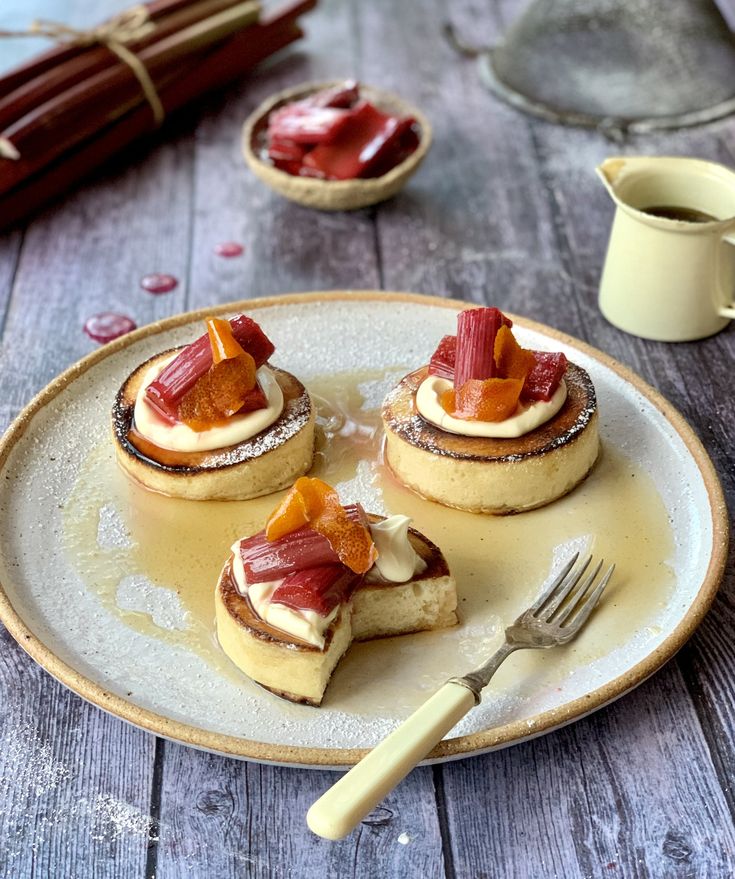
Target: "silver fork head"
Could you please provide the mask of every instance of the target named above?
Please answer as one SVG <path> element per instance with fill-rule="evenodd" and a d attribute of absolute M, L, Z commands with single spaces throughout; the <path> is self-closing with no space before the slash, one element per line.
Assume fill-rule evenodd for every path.
<path fill-rule="evenodd" d="M 603 566 L 602 560 L 583 578 L 592 561 L 591 556 L 579 563 L 579 552 L 566 562 L 557 576 L 532 606 L 518 617 L 514 623 L 506 629 L 506 638 L 509 644 L 518 647 L 550 647 L 566 643 L 576 636 L 586 622 L 599 600 L 613 573 L 615 565 L 611 565 L 600 577 Z"/>

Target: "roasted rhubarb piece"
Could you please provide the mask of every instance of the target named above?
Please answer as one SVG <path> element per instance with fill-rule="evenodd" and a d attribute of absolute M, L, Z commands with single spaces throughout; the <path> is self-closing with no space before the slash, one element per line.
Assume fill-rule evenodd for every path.
<path fill-rule="evenodd" d="M 519 345 L 511 330 L 512 322 L 496 308 L 481 308 L 464 311 L 459 314 L 457 336 L 444 336 L 431 359 L 428 370 L 429 374 L 453 381 L 454 388 L 443 393 L 440 399 L 441 406 L 448 414 L 461 419 L 495 422 L 504 420 L 514 414 L 521 400 L 551 400 L 563 377 L 567 362 L 563 354 L 529 351 Z"/>
<path fill-rule="evenodd" d="M 295 572 L 286 576 L 282 583 L 275 589 L 271 597 L 271 603 L 281 604 L 296 610 L 313 611 L 325 618 L 340 604 L 344 603 L 348 598 L 359 577 L 340 564 L 312 568 Z"/>
<path fill-rule="evenodd" d="M 253 583 L 266 582 L 282 578 L 294 572 L 314 567 L 339 564 L 339 557 L 326 537 L 309 526 L 305 525 L 274 540 L 268 540 L 264 530 L 242 541 L 238 548 L 248 582 Z M 365 513 L 359 505 L 347 505 L 344 512 L 356 523 L 365 524 L 366 520 Z"/>
<path fill-rule="evenodd" d="M 352 80 L 348 80 L 343 83 L 316 93 L 310 96 L 299 103 L 314 107 L 351 108 L 359 99 L 359 87 L 356 81 Z"/>
<path fill-rule="evenodd" d="M 429 374 L 433 375 L 453 381 L 455 372 L 457 338 L 453 335 L 446 335 L 441 340 L 430 360 L 429 367 Z"/>
<path fill-rule="evenodd" d="M 413 124 L 413 120 L 405 120 L 383 113 L 368 102 L 362 102 L 351 111 L 351 118 L 330 141 L 320 143 L 303 158 L 303 167 L 323 178 L 341 180 L 370 176 L 373 166 L 381 164 L 387 155 L 395 155 L 406 126 Z"/>
<path fill-rule="evenodd" d="M 368 528 L 364 524 L 354 521 L 340 503 L 337 492 L 321 480 L 302 476 L 295 482 L 290 491 L 268 520 L 265 531 L 268 540 L 276 540 L 304 526 L 308 525 L 327 539 L 342 563 L 356 573 L 361 574 L 366 572 L 376 560 L 377 552 Z"/>
<path fill-rule="evenodd" d="M 212 349 L 208 332 L 185 348 L 179 354 L 146 389 L 146 401 L 168 422 L 175 423 L 178 418 L 178 406 L 184 396 L 209 369 L 213 363 Z M 244 315 L 240 315 L 229 321 L 234 339 L 253 359 L 257 368 L 263 365 L 276 349 L 256 322 Z"/>
<path fill-rule="evenodd" d="M 331 142 L 352 116 L 351 110 L 328 107 L 289 105 L 271 114 L 269 121 L 269 137 L 272 142 L 285 141 L 297 144 L 319 144 Z"/>
<path fill-rule="evenodd" d="M 266 136 L 266 156 L 275 166 L 295 176 L 309 176 L 332 180 L 381 176 L 407 158 L 419 146 L 420 134 L 416 121 L 410 117 L 401 118 L 383 112 L 368 101 L 359 99 L 359 86 L 352 81 L 318 92 L 306 98 L 279 107 L 269 114 Z"/>
<path fill-rule="evenodd" d="M 566 370 L 568 361 L 565 355 L 560 352 L 549 352 L 533 351 L 535 362 L 525 381 L 522 393 L 523 399 L 536 400 L 550 400 L 558 388 Z"/>
<path fill-rule="evenodd" d="M 457 326 L 456 358 L 454 382 L 455 388 L 459 388 L 469 379 L 487 379 L 496 375 L 496 368 L 494 358 L 494 348 L 496 334 L 502 325 L 512 326 L 512 322 L 502 314 L 499 309 L 492 307 L 465 310 L 458 315 Z"/>

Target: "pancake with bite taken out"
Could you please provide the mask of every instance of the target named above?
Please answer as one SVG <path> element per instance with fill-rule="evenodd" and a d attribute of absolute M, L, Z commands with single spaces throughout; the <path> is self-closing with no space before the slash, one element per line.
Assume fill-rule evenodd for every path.
<path fill-rule="evenodd" d="M 455 583 L 440 549 L 415 529 L 409 529 L 409 541 L 427 567 L 409 581 L 401 583 L 361 580 L 346 602 L 340 605 L 336 615 L 324 633 L 324 646 L 319 647 L 268 624 L 257 614 L 248 598 L 239 591 L 233 571 L 233 555 L 224 564 L 216 589 L 215 597 L 217 636 L 222 649 L 241 671 L 271 692 L 288 700 L 315 706 L 320 705 L 326 688 L 339 661 L 354 640 L 361 641 L 453 626 L 457 624 Z M 380 522 L 384 517 L 370 515 L 370 522 Z"/>

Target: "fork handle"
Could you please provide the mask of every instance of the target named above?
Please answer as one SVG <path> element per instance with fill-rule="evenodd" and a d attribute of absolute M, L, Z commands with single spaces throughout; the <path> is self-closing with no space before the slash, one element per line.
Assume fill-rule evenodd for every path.
<path fill-rule="evenodd" d="M 445 684 L 425 703 L 312 805 L 307 814 L 307 824 L 313 832 L 325 838 L 335 840 L 345 836 L 378 804 L 475 704 L 475 694 L 465 686 L 450 681 Z"/>

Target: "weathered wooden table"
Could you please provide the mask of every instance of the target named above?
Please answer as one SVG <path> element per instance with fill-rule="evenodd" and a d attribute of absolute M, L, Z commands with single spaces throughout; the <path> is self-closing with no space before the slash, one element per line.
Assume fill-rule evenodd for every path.
<path fill-rule="evenodd" d="M 625 335 L 606 323 L 596 307 L 596 289 L 613 208 L 592 173 L 596 162 L 613 153 L 690 154 L 735 164 L 735 121 L 612 144 L 595 132 L 558 128 L 526 118 L 492 98 L 479 84 L 474 63 L 457 57 L 440 35 L 447 16 L 468 39 L 491 43 L 520 6 L 516 0 L 409 3 L 324 1 L 307 20 L 308 38 L 243 83 L 171 123 L 156 144 L 139 147 L 24 227 L 0 237 L 0 429 L 47 381 L 94 346 L 80 330 L 89 314 L 105 310 L 128 312 L 140 323 L 211 303 L 310 289 L 373 288 L 415 291 L 495 304 L 579 336 L 631 366 L 684 412 L 715 461 L 731 502 L 735 496 L 733 378 L 735 329 L 695 344 L 660 345 Z M 336 845 L 314 837 L 303 823 L 307 807 L 332 779 L 331 774 L 236 762 L 163 741 L 102 713 L 62 687 L 32 662 L 3 629 L 0 638 L 0 875 L 10 877 L 440 876 L 455 877 L 728 877 L 735 874 L 735 671 L 733 578 L 729 575 L 710 614 L 686 648 L 652 679 L 615 704 L 557 733 L 490 755 L 418 770 L 387 800 L 392 819 L 360 829 Z M 352 74 L 417 102 L 435 122 L 436 143 L 422 170 L 400 197 L 374 210 L 332 215 L 306 211 L 272 194 L 243 169 L 237 140 L 242 119 L 269 93 L 299 81 Z M 36 0 L 0 10 L 0 26 L 21 26 L 31 14 L 89 23 L 118 4 L 91 0 Z M 150 297 L 138 288 L 139 277 L 149 271 L 170 271 L 183 281 L 169 296 Z M 212 256 L 216 242 L 235 239 L 248 245 L 243 258 L 226 261 Z M 14 41 L 0 46 L 3 67 L 29 49 Z"/>

